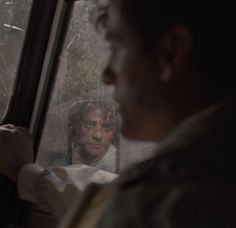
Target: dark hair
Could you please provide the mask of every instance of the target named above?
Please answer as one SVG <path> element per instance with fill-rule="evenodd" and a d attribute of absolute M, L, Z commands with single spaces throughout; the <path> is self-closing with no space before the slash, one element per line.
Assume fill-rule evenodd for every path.
<path fill-rule="evenodd" d="M 202 77 L 201 79 L 208 89 L 211 89 L 211 93 L 219 96 L 223 96 L 227 94 L 235 91 L 234 77 L 232 70 L 231 42 L 232 22 L 232 12 L 233 8 L 230 0 L 221 1 L 185 0 L 110 0 L 110 2 L 116 6 L 125 22 L 137 35 L 140 39 L 144 50 L 149 53 L 155 50 L 155 45 L 161 34 L 170 28 L 176 25 L 180 25 L 187 26 L 193 34 L 193 47 L 191 55 L 192 61 L 195 66 L 197 71 Z M 106 26 L 107 13 L 104 11 L 99 20 L 103 26 Z"/>
<path fill-rule="evenodd" d="M 116 126 L 117 128 L 119 120 L 118 113 L 118 106 L 115 102 L 111 101 L 101 100 L 93 100 L 91 101 L 84 101 L 76 103 L 71 106 L 69 110 L 69 127 L 71 131 L 77 130 L 76 127 L 76 126 L 80 126 L 82 121 L 84 120 L 84 116 L 89 112 L 96 109 L 102 110 L 104 113 L 111 112 L 113 116 L 115 128 Z"/>

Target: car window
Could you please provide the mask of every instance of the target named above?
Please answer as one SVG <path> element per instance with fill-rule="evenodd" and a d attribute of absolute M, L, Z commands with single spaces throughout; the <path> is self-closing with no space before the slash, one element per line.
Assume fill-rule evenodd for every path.
<path fill-rule="evenodd" d="M 0 3 L 0 119 L 1 119 L 6 109 L 7 105 L 14 81 L 16 77 L 16 72 L 23 44 L 29 17 L 31 7 L 32 3 L 32 0 L 1 0 Z"/>
<path fill-rule="evenodd" d="M 47 115 L 42 137 L 38 152 L 37 163 L 45 167 L 53 165 L 82 164 L 87 164 L 105 170 L 112 172 L 118 172 L 124 169 L 135 161 L 139 161 L 153 154 L 153 148 L 157 145 L 154 143 L 131 142 L 123 139 L 120 133 L 120 126 L 121 118 L 118 112 L 118 106 L 113 99 L 112 92 L 112 88 L 105 86 L 101 83 L 101 74 L 106 63 L 108 54 L 107 49 L 107 44 L 104 42 L 103 37 L 95 28 L 95 23 L 98 6 L 96 1 L 76 1 L 74 7 L 60 60 L 57 76 Z"/>

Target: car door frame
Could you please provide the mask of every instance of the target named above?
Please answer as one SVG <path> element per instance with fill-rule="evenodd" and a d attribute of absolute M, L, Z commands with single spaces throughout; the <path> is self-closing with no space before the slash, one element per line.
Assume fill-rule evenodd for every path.
<path fill-rule="evenodd" d="M 51 92 L 55 77 L 58 64 L 58 60 L 61 52 L 66 31 L 73 5 L 74 0 L 33 0 L 28 26 L 17 72 L 17 76 L 10 96 L 10 100 L 6 112 L 0 124 L 12 123 L 18 126 L 29 127 L 33 138 L 34 148 L 34 156 L 36 159 L 37 149 L 39 144 L 45 118 Z M 3 177 L 1 181 L 0 191 L 6 205 L 6 210 L 15 215 L 14 219 L 14 224 L 12 224 L 13 221 L 9 221 L 9 225 L 15 225 L 22 227 L 26 227 L 28 217 L 30 210 L 30 205 L 23 202 L 17 197 L 16 185 L 9 180 Z M 11 205 L 10 209 L 7 205 Z M 6 215 L 5 219 L 8 219 Z"/>

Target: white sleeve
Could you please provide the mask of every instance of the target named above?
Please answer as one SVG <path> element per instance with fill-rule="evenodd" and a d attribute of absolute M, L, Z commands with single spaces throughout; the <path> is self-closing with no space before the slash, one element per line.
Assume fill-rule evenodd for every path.
<path fill-rule="evenodd" d="M 63 216 L 66 210 L 78 199 L 85 188 L 91 183 L 95 183 L 104 184 L 109 183 L 118 176 L 115 174 L 100 170 L 90 166 L 84 165 L 74 165 L 63 167 L 62 166 L 52 167 L 48 169 L 44 169 L 36 164 L 26 164 L 21 170 L 18 179 L 18 189 L 19 195 L 22 199 L 30 202 L 39 204 L 43 208 L 49 210 L 59 219 Z"/>

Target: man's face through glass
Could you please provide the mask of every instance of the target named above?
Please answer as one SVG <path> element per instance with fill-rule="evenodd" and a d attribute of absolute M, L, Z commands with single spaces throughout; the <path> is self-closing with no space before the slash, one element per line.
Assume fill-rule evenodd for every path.
<path fill-rule="evenodd" d="M 85 114 L 81 122 L 81 126 L 78 126 L 78 136 L 75 143 L 80 145 L 80 150 L 88 155 L 92 157 L 99 157 L 105 154 L 111 144 L 111 142 L 113 138 L 115 126 L 114 125 L 114 115 L 113 113 L 108 111 L 104 111 L 98 108 L 87 111 Z"/>

